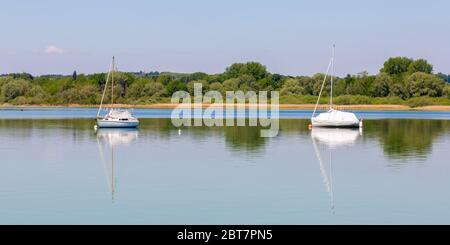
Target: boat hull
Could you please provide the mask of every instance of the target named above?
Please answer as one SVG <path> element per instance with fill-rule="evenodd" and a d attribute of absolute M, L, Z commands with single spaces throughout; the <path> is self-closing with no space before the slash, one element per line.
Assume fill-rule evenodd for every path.
<path fill-rule="evenodd" d="M 135 120 L 136 121 L 123 121 L 111 120 L 97 119 L 97 127 L 102 128 L 135 128 L 139 126 L 139 121 Z"/>
<path fill-rule="evenodd" d="M 315 127 L 320 127 L 339 128 L 357 128 L 362 127 L 362 121 L 342 121 L 322 120 L 316 120 L 312 119 L 311 122 L 312 126 Z"/>
<path fill-rule="evenodd" d="M 357 122 L 322 122 L 324 121 L 319 122 L 311 121 L 311 123 L 313 127 L 332 128 L 357 128 L 361 127 L 361 121 Z"/>

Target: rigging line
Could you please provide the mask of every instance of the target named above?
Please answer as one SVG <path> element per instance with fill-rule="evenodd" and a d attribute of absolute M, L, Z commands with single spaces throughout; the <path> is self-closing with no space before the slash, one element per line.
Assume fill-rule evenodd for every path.
<path fill-rule="evenodd" d="M 99 140 L 99 136 L 98 133 L 96 137 L 97 139 L 97 144 L 100 155 L 100 157 L 102 165 L 106 179 L 107 188 L 110 189 L 111 187 L 109 175 L 109 171 L 107 169 L 106 163 L 103 151 L 103 147 Z"/>
<path fill-rule="evenodd" d="M 105 85 L 105 86 L 102 96 L 101 101 L 97 114 L 97 119 L 99 116 L 100 112 L 102 108 L 102 106 L 106 92 L 109 78 L 111 72 L 112 64 L 111 62 L 110 66 L 106 80 Z"/>
<path fill-rule="evenodd" d="M 331 190 L 330 185 L 330 181 L 326 172 L 321 155 L 320 156 L 320 151 L 315 140 L 313 136 L 311 136 L 312 141 L 314 150 L 319 163 L 319 166 L 323 182 L 325 186 L 327 192 L 330 194 Z"/>
<path fill-rule="evenodd" d="M 321 95 L 322 91 L 323 91 L 324 85 L 326 81 L 327 77 L 331 67 L 332 61 L 332 59 L 330 59 L 330 61 L 328 65 L 326 73 L 321 87 L 317 101 L 312 115 L 313 118 L 316 112 L 317 108 Z"/>
<path fill-rule="evenodd" d="M 334 215 L 334 198 L 332 182 L 331 163 L 331 150 L 329 147 L 330 155 L 330 161 L 329 159 L 330 167 L 330 174 L 328 175 L 322 160 L 320 153 L 320 151 L 315 140 L 313 136 L 311 136 L 312 141 L 314 150 L 319 163 L 320 173 L 321 171 L 322 180 L 325 186 L 326 191 L 328 194 L 330 201 L 330 207 Z"/>

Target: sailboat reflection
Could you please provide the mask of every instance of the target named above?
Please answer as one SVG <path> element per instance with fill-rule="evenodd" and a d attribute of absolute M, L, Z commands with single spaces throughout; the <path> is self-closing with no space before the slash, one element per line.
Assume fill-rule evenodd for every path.
<path fill-rule="evenodd" d="M 114 201 L 115 196 L 116 192 L 116 164 L 114 160 L 114 151 L 117 147 L 126 146 L 138 138 L 138 130 L 133 128 L 127 129 L 106 129 L 101 128 L 96 131 L 97 139 L 97 143 L 102 163 L 105 173 L 107 181 L 108 188 L 110 189 L 111 193 L 112 200 Z M 104 148 L 109 148 L 111 151 L 110 155 L 110 159 L 104 153 Z M 110 168 L 108 166 L 109 164 L 105 161 L 110 160 Z"/>
<path fill-rule="evenodd" d="M 353 145 L 357 139 L 362 133 L 362 129 L 336 128 L 312 128 L 311 136 L 315 153 L 319 163 L 320 170 L 324 184 L 330 200 L 330 206 L 333 213 L 334 213 L 334 199 L 333 186 L 332 163 L 332 150 L 340 147 Z M 329 158 L 328 171 L 326 170 L 326 166 L 324 162 L 320 151 L 319 146 L 321 146 L 328 150 L 329 154 Z"/>

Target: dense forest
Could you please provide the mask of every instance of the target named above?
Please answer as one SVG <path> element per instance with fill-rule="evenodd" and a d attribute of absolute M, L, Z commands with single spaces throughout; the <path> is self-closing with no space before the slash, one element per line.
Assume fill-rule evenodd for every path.
<path fill-rule="evenodd" d="M 240 90 L 245 91 L 280 91 L 280 103 L 314 104 L 325 76 L 321 72 L 311 76 L 288 76 L 270 73 L 265 66 L 256 62 L 231 64 L 222 74 L 208 74 L 200 72 L 188 74 L 161 72 L 153 72 L 149 73 L 139 72 L 115 72 L 115 82 L 114 95 L 117 103 L 130 104 L 145 104 L 163 102 L 169 102 L 171 96 L 175 91 L 182 90 L 193 93 L 193 83 L 202 83 L 204 91 L 215 90 L 223 92 Z M 449 76 L 441 73 L 433 73 L 433 66 L 424 59 L 412 59 L 404 57 L 394 57 L 387 60 L 377 75 L 370 75 L 366 72 L 340 77 L 336 77 L 333 89 L 334 103 L 339 104 L 405 104 L 413 107 L 437 104 L 443 104 L 450 105 L 450 81 Z M 88 74 L 77 74 L 75 70 L 72 75 L 44 75 L 35 77 L 27 73 L 4 74 L 0 76 L 0 104 L 25 105 L 99 104 L 107 73 Z M 321 103 L 328 103 L 329 83 L 327 83 Z"/>

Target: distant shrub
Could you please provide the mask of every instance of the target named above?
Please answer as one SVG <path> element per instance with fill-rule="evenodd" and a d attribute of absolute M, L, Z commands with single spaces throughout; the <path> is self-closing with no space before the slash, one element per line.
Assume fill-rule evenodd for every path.
<path fill-rule="evenodd" d="M 284 83 L 280 91 L 281 95 L 301 95 L 305 94 L 305 88 L 301 86 L 299 80 L 295 79 L 287 79 Z"/>
<path fill-rule="evenodd" d="M 421 72 L 417 72 L 412 74 L 405 79 L 406 87 L 410 97 L 417 97 L 424 96 L 437 97 L 442 96 L 444 87 L 445 86 L 445 82 L 441 80 L 441 79 L 434 75 Z"/>
<path fill-rule="evenodd" d="M 136 82 L 130 85 L 132 86 L 129 87 L 127 96 L 132 99 L 136 99 L 135 100 L 141 97 L 144 97 L 145 95 L 144 89 L 145 87 L 145 83 L 141 82 Z"/>
<path fill-rule="evenodd" d="M 281 95 L 280 98 L 280 103 L 285 104 L 315 104 L 317 100 L 317 96 L 309 95 L 295 95 L 292 94 L 288 95 Z M 324 104 L 328 103 L 329 99 L 330 98 L 325 97 L 321 97 L 320 99 L 320 103 L 323 104 Z"/>
<path fill-rule="evenodd" d="M 386 97 L 381 97 L 373 98 L 372 100 L 372 104 L 384 104 L 397 105 L 401 105 L 405 103 L 405 101 L 399 97 L 395 96 L 390 96 Z"/>
<path fill-rule="evenodd" d="M 415 108 L 416 107 L 420 107 L 425 106 L 434 105 L 435 103 L 433 99 L 428 97 L 414 97 L 416 98 L 411 98 L 407 100 L 407 104 L 411 107 Z"/>
<path fill-rule="evenodd" d="M 152 82 L 147 84 L 146 84 L 144 88 L 144 93 L 148 96 L 154 97 L 156 98 L 161 97 L 168 94 L 163 84 L 158 82 Z"/>
<path fill-rule="evenodd" d="M 213 82 L 215 83 L 211 83 L 209 89 L 212 91 L 217 91 L 221 93 L 223 96 L 225 92 L 224 91 L 223 86 L 222 84 L 218 82 Z"/>
<path fill-rule="evenodd" d="M 47 97 L 48 97 L 48 93 L 47 93 L 38 85 L 36 85 L 32 87 L 31 88 L 26 94 L 25 93 L 26 97 L 31 97 L 41 99 L 43 100 L 44 99 Z"/>
<path fill-rule="evenodd" d="M 24 96 L 19 96 L 9 102 L 14 105 L 23 105 L 30 104 L 28 98 L 27 98 Z"/>
<path fill-rule="evenodd" d="M 62 92 L 61 93 L 58 97 L 63 99 L 63 103 L 72 103 L 89 104 L 93 104 L 97 103 L 97 100 L 98 94 L 96 86 L 92 85 L 86 85 L 84 86 L 71 88 Z"/>
<path fill-rule="evenodd" d="M 450 84 L 447 84 L 444 89 L 444 94 L 449 100 L 450 98 Z"/>
<path fill-rule="evenodd" d="M 372 104 L 372 100 L 374 99 L 368 96 L 358 95 L 342 95 L 335 98 L 334 99 L 334 104 L 345 105 L 365 104 Z"/>
<path fill-rule="evenodd" d="M 9 100 L 15 99 L 17 97 L 25 95 L 25 94 L 28 90 L 30 86 L 29 82 L 27 80 L 21 79 L 15 79 L 17 80 L 12 80 L 6 83 L 2 86 L 2 96 Z"/>

